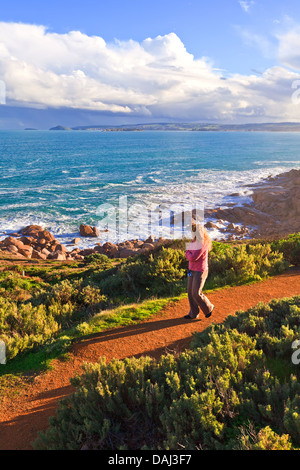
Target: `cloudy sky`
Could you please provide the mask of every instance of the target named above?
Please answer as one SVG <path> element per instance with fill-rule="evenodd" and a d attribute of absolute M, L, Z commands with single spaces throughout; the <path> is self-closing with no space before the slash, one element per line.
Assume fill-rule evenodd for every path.
<path fill-rule="evenodd" d="M 210 0 L 115 0 L 111 2 L 95 0 L 53 0 L 48 3 L 35 0 L 0 0 L 0 128 L 49 127 L 59 124 L 68 126 L 98 124 L 120 124 L 143 122 L 210 122 L 231 123 L 300 121 L 300 2 L 296 0 Z"/>

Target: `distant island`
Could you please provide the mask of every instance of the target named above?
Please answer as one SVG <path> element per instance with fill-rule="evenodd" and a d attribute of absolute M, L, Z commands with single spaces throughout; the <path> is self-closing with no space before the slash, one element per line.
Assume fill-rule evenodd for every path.
<path fill-rule="evenodd" d="M 50 129 L 52 131 L 69 131 L 73 130 L 73 129 L 59 125 Z"/>
<path fill-rule="evenodd" d="M 284 123 L 271 123 L 249 124 L 209 124 L 205 123 L 201 124 L 189 123 L 167 123 L 145 124 L 140 124 L 121 126 L 115 126 L 111 127 L 107 126 L 79 126 L 71 128 L 59 125 L 50 129 L 52 131 L 84 131 L 107 132 L 132 132 L 155 131 L 185 131 L 206 132 L 210 131 L 215 132 L 290 132 L 300 132 L 300 123 L 282 122 Z"/>

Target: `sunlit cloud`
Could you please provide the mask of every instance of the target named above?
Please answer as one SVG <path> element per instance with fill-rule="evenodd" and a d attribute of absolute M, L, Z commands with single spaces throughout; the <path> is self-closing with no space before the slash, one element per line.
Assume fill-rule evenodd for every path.
<path fill-rule="evenodd" d="M 300 118 L 300 109 L 291 102 L 291 83 L 300 78 L 299 74 L 284 67 L 273 67 L 257 75 L 227 74 L 226 79 L 220 70 L 214 67 L 213 61 L 204 57 L 197 58 L 188 51 L 179 37 L 172 33 L 138 42 L 133 40 L 107 43 L 100 36 L 89 36 L 78 31 L 61 34 L 50 32 L 43 26 L 9 23 L 0 23 L 0 78 L 6 85 L 6 101 L 9 106 L 20 106 L 40 109 L 55 108 L 77 109 L 147 117 L 163 116 L 176 119 L 233 121 L 240 120 L 296 120 Z M 293 44 L 300 44 L 300 36 L 282 38 L 281 53 L 289 56 L 284 52 Z M 299 60 L 295 54 L 286 62 Z"/>

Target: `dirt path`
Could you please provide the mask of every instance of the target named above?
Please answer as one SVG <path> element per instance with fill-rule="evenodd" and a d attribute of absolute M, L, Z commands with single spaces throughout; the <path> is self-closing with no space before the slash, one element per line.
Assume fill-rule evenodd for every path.
<path fill-rule="evenodd" d="M 289 272 L 260 283 L 247 286 L 234 287 L 211 293 L 209 297 L 215 306 L 214 316 L 206 320 L 204 316 L 197 320 L 190 322 L 182 318 L 188 311 L 188 303 L 187 298 L 168 306 L 150 320 L 139 324 L 101 333 L 73 346 L 69 362 L 54 360 L 52 370 L 37 377 L 32 385 L 28 387 L 16 398 L 5 398 L 0 410 L 0 450 L 30 450 L 32 441 L 37 437 L 38 432 L 47 428 L 49 417 L 54 415 L 58 400 L 73 392 L 68 379 L 81 371 L 81 365 L 85 362 L 96 362 L 103 355 L 109 361 L 113 358 L 123 359 L 127 357 L 146 355 L 157 357 L 166 352 L 180 352 L 189 346 L 193 331 L 203 331 L 210 324 L 223 322 L 227 316 L 239 310 L 246 310 L 260 302 L 268 302 L 274 298 L 290 297 L 300 294 L 300 270 Z"/>

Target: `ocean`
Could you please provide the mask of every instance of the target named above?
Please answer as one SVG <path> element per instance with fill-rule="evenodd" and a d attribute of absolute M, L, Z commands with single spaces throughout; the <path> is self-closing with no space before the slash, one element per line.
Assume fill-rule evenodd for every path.
<path fill-rule="evenodd" d="M 148 214 L 137 208 L 162 205 L 167 208 L 173 205 L 201 203 L 205 209 L 217 206 L 226 207 L 232 203 L 242 204 L 249 201 L 251 190 L 247 185 L 259 182 L 263 178 L 300 167 L 300 134 L 275 132 L 193 132 L 167 131 L 151 132 L 35 131 L 0 131 L 0 239 L 30 224 L 41 225 L 51 231 L 63 243 L 68 243 L 79 234 L 79 225 L 86 224 L 103 228 L 101 209 L 105 203 L 118 209 L 120 197 L 127 197 L 129 212 L 135 216 L 139 214 L 139 238 L 147 238 L 149 226 Z M 138 238 L 136 229 L 129 228 L 124 239 Z M 95 246 L 95 240 L 82 239 L 80 247 Z M 106 241 L 116 242 L 110 233 L 105 233 Z M 238 197 L 230 195 L 238 192 Z"/>

